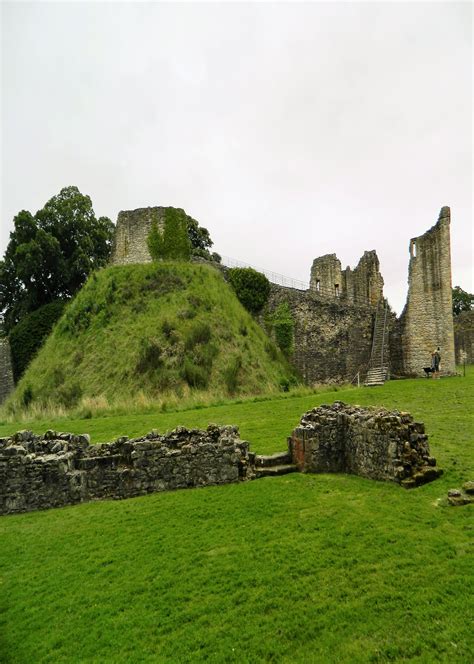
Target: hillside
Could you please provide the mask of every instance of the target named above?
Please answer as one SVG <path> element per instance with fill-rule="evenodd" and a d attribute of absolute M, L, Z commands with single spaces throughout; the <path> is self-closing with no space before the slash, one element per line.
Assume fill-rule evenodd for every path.
<path fill-rule="evenodd" d="M 156 264 L 109 267 L 93 275 L 68 307 L 18 385 L 7 406 L 11 412 L 28 407 L 61 406 L 67 409 L 98 402 L 111 404 L 160 399 L 165 408 L 167 397 L 173 403 L 191 398 L 195 392 L 223 396 L 276 391 L 291 378 L 291 371 L 284 358 L 239 301 L 220 273 L 208 266 L 185 263 L 161 263 Z"/>

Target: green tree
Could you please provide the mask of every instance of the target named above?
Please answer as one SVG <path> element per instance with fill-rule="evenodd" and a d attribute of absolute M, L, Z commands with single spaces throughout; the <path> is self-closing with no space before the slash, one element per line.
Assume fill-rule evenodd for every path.
<path fill-rule="evenodd" d="M 453 313 L 455 316 L 460 314 L 463 311 L 471 311 L 474 307 L 474 295 L 465 291 L 458 286 L 457 286 L 452 289 Z"/>
<path fill-rule="evenodd" d="M 232 268 L 227 271 L 227 277 L 236 293 L 239 300 L 248 311 L 254 314 L 260 312 L 267 300 L 270 292 L 270 283 L 265 275 L 251 268 Z"/>
<path fill-rule="evenodd" d="M 92 271 L 106 264 L 110 254 L 113 231 L 113 223 L 106 217 L 96 218 L 90 197 L 80 193 L 77 187 L 72 186 L 64 188 L 33 216 L 30 212 L 23 210 L 14 218 L 14 227 L 3 259 L 0 263 L 0 307 L 6 333 L 27 314 L 50 302 L 59 299 L 68 300 L 82 285 Z"/>

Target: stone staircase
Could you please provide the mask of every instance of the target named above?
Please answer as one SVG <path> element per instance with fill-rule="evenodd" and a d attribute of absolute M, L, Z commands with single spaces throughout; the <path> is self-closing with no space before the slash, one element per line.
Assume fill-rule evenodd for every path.
<path fill-rule="evenodd" d="M 386 350 L 388 343 L 388 327 L 387 323 L 388 313 L 388 305 L 386 300 L 381 300 L 377 308 L 375 319 L 371 355 L 369 367 L 364 386 L 372 386 L 383 385 L 388 375 L 388 367 L 386 361 Z"/>
<path fill-rule="evenodd" d="M 255 466 L 256 478 L 274 476 L 278 476 L 298 471 L 297 465 L 293 464 L 290 454 L 287 452 L 283 452 L 268 456 L 260 455 L 255 455 Z"/>

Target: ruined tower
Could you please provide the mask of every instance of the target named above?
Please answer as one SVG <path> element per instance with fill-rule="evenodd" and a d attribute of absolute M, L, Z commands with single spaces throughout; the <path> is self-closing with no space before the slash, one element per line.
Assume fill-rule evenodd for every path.
<path fill-rule="evenodd" d="M 364 306 L 375 306 L 383 297 L 383 288 L 384 282 L 379 270 L 379 262 L 376 252 L 372 251 L 365 251 L 356 268 L 352 269 L 348 266 L 345 270 L 341 270 L 341 264 L 335 253 L 315 258 L 311 269 L 310 290 L 329 298 L 340 297 L 348 303 Z"/>
<path fill-rule="evenodd" d="M 411 239 L 409 247 L 410 255 L 408 282 L 409 286 L 407 302 L 400 318 L 400 338 L 404 375 L 423 376 L 423 368 L 431 365 L 431 353 L 439 346 L 441 355 L 441 374 L 448 375 L 455 373 L 454 334 L 453 326 L 450 242 L 450 207 L 443 207 L 440 212 L 438 223 L 421 236 Z"/>
<path fill-rule="evenodd" d="M 121 211 L 118 216 L 111 256 L 111 264 L 117 265 L 152 262 L 151 256 L 148 250 L 147 239 L 151 229 L 153 221 L 157 222 L 159 228 L 163 227 L 166 207 L 148 207 L 127 211 Z"/>

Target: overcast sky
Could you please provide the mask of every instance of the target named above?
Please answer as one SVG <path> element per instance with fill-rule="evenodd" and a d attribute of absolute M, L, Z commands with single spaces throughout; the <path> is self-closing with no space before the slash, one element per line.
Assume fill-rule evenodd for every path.
<path fill-rule="evenodd" d="M 470 2 L 242 3 L 48 3 L 2 2 L 2 41 L 1 256 L 5 250 L 14 215 L 23 208 L 34 212 L 63 187 L 72 184 L 91 197 L 97 215 L 108 215 L 115 223 L 119 210 L 156 205 L 179 206 L 209 229 L 218 253 L 307 282 L 313 258 L 335 252 L 343 265 L 355 266 L 364 250 L 377 249 L 389 302 L 400 313 L 406 299 L 409 240 L 433 226 L 443 205 L 451 205 L 453 282 L 472 292 L 472 6 Z"/>

